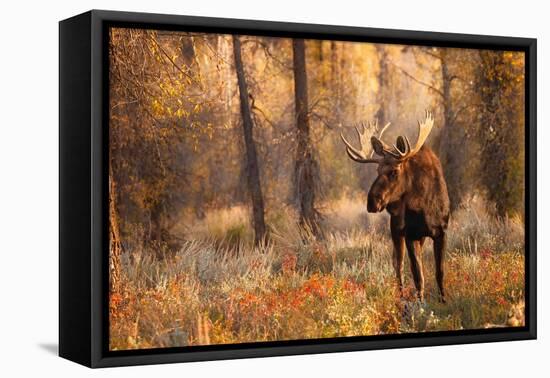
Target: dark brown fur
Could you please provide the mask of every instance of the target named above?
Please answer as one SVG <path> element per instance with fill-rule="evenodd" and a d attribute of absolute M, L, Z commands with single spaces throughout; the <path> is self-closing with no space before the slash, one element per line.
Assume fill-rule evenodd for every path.
<path fill-rule="evenodd" d="M 403 161 L 399 161 L 387 155 L 378 167 L 378 175 L 371 188 L 368 195 L 368 212 L 379 212 L 386 209 L 391 216 L 391 234 L 394 247 L 394 265 L 399 287 L 402 293 L 403 285 L 403 262 L 406 247 L 409 256 L 412 274 L 419 299 L 423 301 L 424 293 L 424 277 L 422 263 L 422 249 L 426 236 L 434 241 L 435 273 L 441 299 L 445 302 L 444 275 L 444 253 L 446 241 L 446 230 L 449 222 L 450 204 L 447 188 L 440 161 L 431 149 L 424 146 L 413 156 Z"/>

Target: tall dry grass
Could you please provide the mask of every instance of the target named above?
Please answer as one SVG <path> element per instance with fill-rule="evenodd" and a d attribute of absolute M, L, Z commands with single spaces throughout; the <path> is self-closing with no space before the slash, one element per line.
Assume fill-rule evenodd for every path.
<path fill-rule="evenodd" d="M 345 198 L 322 205 L 324 238 L 319 241 L 298 227 L 296 214 L 291 208 L 281 207 L 268 213 L 266 217 L 270 231 L 269 243 L 262 248 L 253 247 L 248 209 L 239 206 L 208 212 L 203 219 L 187 223 L 182 230 L 183 245 L 171 258 L 159 259 L 134 251 L 127 251 L 122 257 L 124 290 L 110 297 L 110 349 L 154 348 L 162 347 L 395 333 L 523 325 L 524 265 L 523 247 L 524 233 L 521 218 L 496 218 L 481 197 L 471 197 L 452 217 L 449 229 L 446 282 L 449 299 L 447 305 L 437 302 L 431 242 L 426 245 L 424 255 L 427 297 L 425 303 L 415 302 L 411 275 L 406 278 L 405 300 L 396 292 L 387 214 L 366 214 L 364 198 Z"/>

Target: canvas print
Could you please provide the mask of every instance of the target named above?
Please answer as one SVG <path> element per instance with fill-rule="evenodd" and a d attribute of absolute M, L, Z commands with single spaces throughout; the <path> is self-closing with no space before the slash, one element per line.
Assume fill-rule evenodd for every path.
<path fill-rule="evenodd" d="M 109 351 L 404 334 L 525 326 L 525 56 L 523 52 L 224 34 L 110 27 L 108 48 L 109 210 Z"/>

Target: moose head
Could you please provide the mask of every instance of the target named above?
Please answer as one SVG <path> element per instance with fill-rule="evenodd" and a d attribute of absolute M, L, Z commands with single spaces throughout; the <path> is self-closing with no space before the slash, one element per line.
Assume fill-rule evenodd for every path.
<path fill-rule="evenodd" d="M 378 175 L 371 187 L 368 194 L 367 208 L 368 212 L 381 212 L 391 203 L 397 202 L 409 190 L 411 177 L 409 173 L 408 164 L 411 158 L 415 156 L 423 146 L 434 125 L 434 119 L 431 112 L 426 111 L 425 121 L 418 122 L 419 127 L 418 138 L 413 148 L 406 136 L 397 136 L 396 143 L 390 146 L 381 140 L 382 136 L 391 123 L 387 123 L 376 136 L 372 134 L 369 144 L 367 132 L 378 133 L 378 122 L 369 122 L 368 128 L 362 123 L 361 128 L 355 127 L 359 140 L 359 149 L 352 146 L 341 133 L 341 137 L 346 146 L 346 151 L 349 157 L 356 162 L 377 164 L 377 171 Z"/>

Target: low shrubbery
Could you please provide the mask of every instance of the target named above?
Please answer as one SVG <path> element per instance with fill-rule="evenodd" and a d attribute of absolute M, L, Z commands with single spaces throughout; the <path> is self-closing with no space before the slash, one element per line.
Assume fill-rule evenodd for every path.
<path fill-rule="evenodd" d="M 251 247 L 252 235 L 246 209 L 239 207 L 207 213 L 203 220 L 191 225 L 181 247 L 172 257 L 163 259 L 129 250 L 123 256 L 123 289 L 110 297 L 111 349 L 144 348 L 279 340 L 481 328 L 523 325 L 524 265 L 522 220 L 514 218 L 498 219 L 479 197 L 472 197 L 453 215 L 450 226 L 445 278 L 449 300 L 445 305 L 437 301 L 431 242 L 426 244 L 424 254 L 427 298 L 423 304 L 415 301 L 412 281 L 406 264 L 405 298 L 400 298 L 396 289 L 391 254 L 392 249 L 386 215 L 373 216 L 365 212 L 364 201 L 353 201 L 347 198 L 325 205 L 323 222 L 324 237 L 318 240 L 299 230 L 292 210 L 282 207 L 267 216 L 270 233 L 269 243 L 260 249 Z"/>

